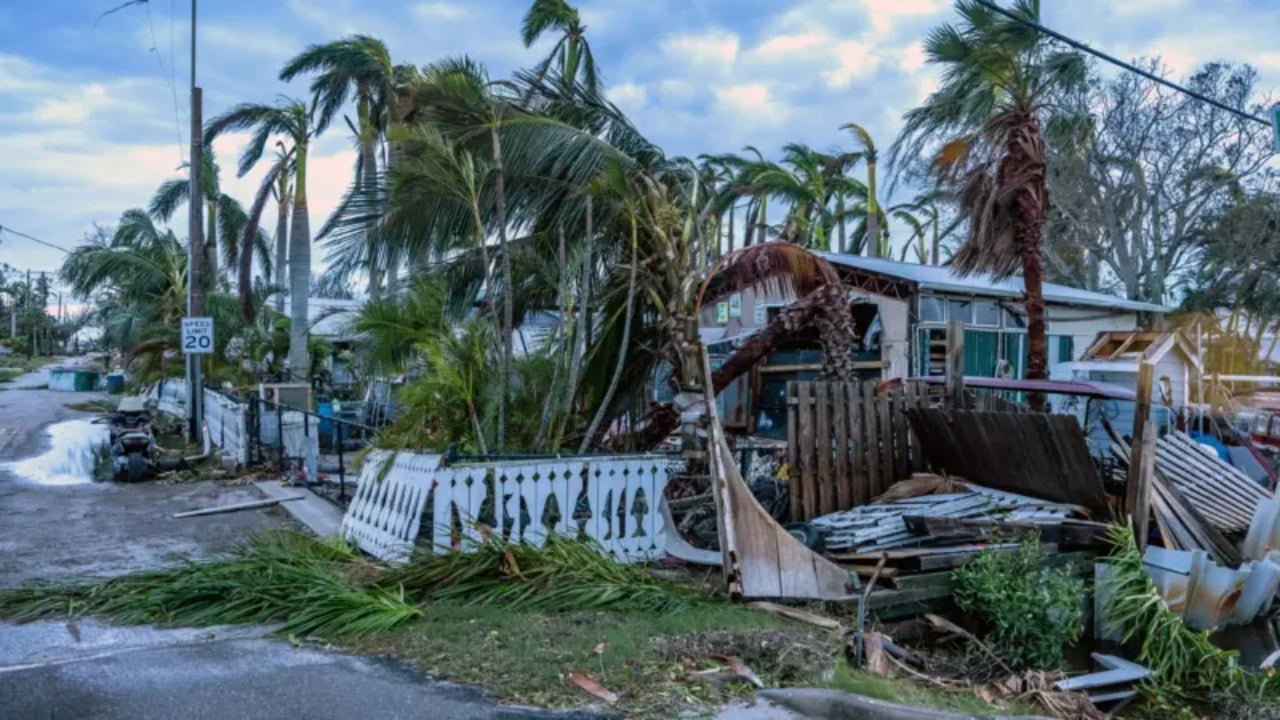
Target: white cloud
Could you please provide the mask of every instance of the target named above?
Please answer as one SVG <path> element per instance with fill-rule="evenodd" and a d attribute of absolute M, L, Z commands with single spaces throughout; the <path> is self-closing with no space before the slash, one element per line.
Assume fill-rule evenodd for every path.
<path fill-rule="evenodd" d="M 756 58 L 767 61 L 790 58 L 794 58 L 796 53 L 809 54 L 814 50 L 819 50 L 829 43 L 830 39 L 828 35 L 817 32 L 804 32 L 793 34 L 787 34 L 770 37 L 754 48 L 751 52 Z"/>
<path fill-rule="evenodd" d="M 626 112 L 635 112 L 643 108 L 647 102 L 647 92 L 644 86 L 633 83 L 622 83 L 610 87 L 606 93 L 609 100 Z"/>
<path fill-rule="evenodd" d="M 762 83 L 750 83 L 714 89 L 714 93 L 719 110 L 728 116 L 743 121 L 752 121 L 763 124 L 778 124 L 784 122 L 788 115 L 787 108 L 774 97 L 769 87 Z"/>
<path fill-rule="evenodd" d="M 232 26 L 216 23 L 201 23 L 198 28 L 200 43 L 238 53 L 249 53 L 274 58 L 288 58 L 301 49 L 300 44 L 286 33 L 267 29 L 260 29 L 241 26 Z"/>
<path fill-rule="evenodd" d="M 822 73 L 828 86 L 834 89 L 847 89 L 853 80 L 869 77 L 875 73 L 879 65 L 879 58 L 875 55 L 872 45 L 856 41 L 848 41 L 837 44 L 834 51 L 836 67 Z"/>
<path fill-rule="evenodd" d="M 874 32 L 883 36 L 894 31 L 898 22 L 903 19 L 919 19 L 944 12 L 950 5 L 942 0 L 862 0 L 859 4 L 864 6 L 868 20 Z"/>
<path fill-rule="evenodd" d="M 691 83 L 682 79 L 670 78 L 662 79 L 658 84 L 658 93 L 664 99 L 677 103 L 682 103 L 691 99 L 696 95 L 697 91 L 696 87 Z"/>
<path fill-rule="evenodd" d="M 99 83 L 93 83 L 70 88 L 55 97 L 50 97 L 39 101 L 26 117 L 39 123 L 78 124 L 87 121 L 99 110 L 110 107 L 127 105 L 127 103 L 110 95 L 106 86 Z"/>
<path fill-rule="evenodd" d="M 730 69 L 737 59 L 740 47 L 740 40 L 736 34 L 718 29 L 713 29 L 704 33 L 676 35 L 663 41 L 663 49 L 668 53 L 695 65 L 725 70 Z"/>
<path fill-rule="evenodd" d="M 427 20 L 454 20 L 464 17 L 468 12 L 468 8 L 462 4 L 447 2 L 422 2 L 413 6 L 413 12 L 420 18 Z"/>

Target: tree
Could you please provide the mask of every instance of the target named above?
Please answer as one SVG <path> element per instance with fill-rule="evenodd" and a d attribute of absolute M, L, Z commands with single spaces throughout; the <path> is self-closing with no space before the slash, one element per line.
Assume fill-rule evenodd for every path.
<path fill-rule="evenodd" d="M 961 22 L 935 28 L 924 43 L 929 62 L 943 69 L 943 86 L 927 98 L 922 106 L 906 112 L 904 127 L 892 151 L 893 159 L 922 155 L 928 145 L 939 145 L 933 161 L 940 184 L 958 188 L 959 207 L 969 224 L 969 237 L 953 259 L 954 267 L 966 274 L 984 270 L 1003 278 L 1022 270 L 1028 339 L 1027 378 L 1047 378 L 1047 352 L 1041 247 L 1042 233 L 1049 207 L 1041 116 L 1046 101 L 1055 93 L 1081 84 L 1087 68 L 1080 54 L 1059 49 L 1038 32 L 970 0 L 955 3 Z M 1017 0 L 1011 11 L 1027 21 L 1038 22 L 1038 0 Z M 1044 396 L 1036 393 L 1029 399 L 1033 408 L 1043 409 Z"/>
<path fill-rule="evenodd" d="M 580 81 L 592 94 L 601 89 L 593 55 L 577 10 L 564 0 L 534 0 L 523 20 L 522 37 L 525 47 L 530 47 L 544 34 L 553 30 L 562 33 L 546 59 L 539 63 L 535 71 L 540 79 L 546 76 L 552 64 L 556 65 L 561 82 L 570 85 Z"/>
<path fill-rule="evenodd" d="M 878 199 L 877 173 L 878 161 L 878 150 L 869 132 L 863 127 L 855 123 L 848 123 L 841 128 L 852 132 L 862 148 L 856 157 L 864 161 L 867 169 L 867 181 L 865 186 L 864 203 L 860 209 L 863 243 L 869 255 L 873 257 L 882 257 L 888 254 L 887 235 L 882 236 L 882 225 L 887 229 Z"/>
<path fill-rule="evenodd" d="M 1058 94 L 1047 130 L 1050 151 L 1048 186 L 1054 197 L 1055 232 L 1047 236 L 1046 255 L 1051 269 L 1070 281 L 1095 287 L 1113 277 L 1126 297 L 1149 302 L 1168 303 L 1174 284 L 1194 266 L 1199 226 L 1230 204 L 1259 177 L 1272 155 L 1270 129 L 1135 75 L 1123 72 L 1110 79 L 1094 78 L 1085 85 Z M 1259 113 L 1264 110 L 1255 102 L 1258 74 L 1252 67 L 1210 63 L 1184 81 L 1193 90 L 1235 108 Z M 1141 63 L 1151 71 L 1161 73 L 1158 59 Z"/>
<path fill-rule="evenodd" d="M 359 146 L 356 172 L 356 188 L 361 191 L 371 191 L 376 187 L 378 167 L 376 147 L 388 132 L 392 107 L 399 102 L 396 71 L 385 43 L 379 39 L 368 35 L 353 35 L 340 40 L 311 46 L 287 62 L 280 73 L 280 80 L 289 81 L 302 74 L 316 73 L 311 89 L 316 110 L 315 134 L 322 133 L 331 124 L 350 97 L 355 96 L 357 122 L 351 127 Z M 381 290 L 383 269 L 372 259 L 377 255 L 373 248 L 376 233 L 372 223 L 366 230 L 365 237 L 371 295 L 377 295 Z"/>
<path fill-rule="evenodd" d="M 311 272 L 311 241 L 306 191 L 307 183 L 307 161 L 310 142 L 315 131 L 312 114 L 302 101 L 282 99 L 273 105 L 247 103 L 238 105 L 210 122 L 205 128 L 205 144 L 209 144 L 223 132 L 238 130 L 252 130 L 253 134 L 239 161 L 239 173 L 242 177 L 261 159 L 267 142 L 274 136 L 288 140 L 293 150 L 294 184 L 289 259 L 290 323 L 290 344 L 289 353 L 290 371 L 296 377 L 307 377 L 309 373 L 308 334 L 308 295 Z"/>

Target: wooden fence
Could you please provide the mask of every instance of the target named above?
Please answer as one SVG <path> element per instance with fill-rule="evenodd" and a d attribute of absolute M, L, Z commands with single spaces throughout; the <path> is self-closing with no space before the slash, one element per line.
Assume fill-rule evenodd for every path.
<path fill-rule="evenodd" d="M 927 384 L 910 381 L 886 395 L 876 395 L 875 382 L 792 382 L 788 383 L 788 462 L 790 470 L 790 501 L 792 521 L 802 521 L 865 504 L 897 481 L 925 468 L 924 456 L 918 449 L 906 415 L 908 409 L 928 406 Z"/>

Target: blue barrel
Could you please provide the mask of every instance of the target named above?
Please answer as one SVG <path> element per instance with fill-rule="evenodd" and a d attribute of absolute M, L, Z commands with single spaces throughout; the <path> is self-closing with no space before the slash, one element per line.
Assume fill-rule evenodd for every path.
<path fill-rule="evenodd" d="M 111 373 L 106 376 L 106 389 L 109 394 L 120 394 L 124 392 L 125 386 L 125 378 L 123 373 Z"/>
<path fill-rule="evenodd" d="M 319 432 L 319 437 L 324 441 L 328 441 L 333 437 L 334 429 L 334 425 L 332 421 L 333 413 L 333 406 L 332 402 L 320 402 L 317 407 L 317 412 L 320 417 L 318 426 Z"/>

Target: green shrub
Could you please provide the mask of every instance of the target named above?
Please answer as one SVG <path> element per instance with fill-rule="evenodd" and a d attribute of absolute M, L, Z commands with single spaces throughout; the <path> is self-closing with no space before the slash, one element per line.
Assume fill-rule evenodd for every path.
<path fill-rule="evenodd" d="M 982 624 L 986 639 L 998 655 L 1014 668 L 1058 668 L 1063 664 L 1065 648 L 1077 641 L 1083 633 L 1083 614 L 1081 603 L 1084 587 L 1082 582 L 1069 576 L 1065 570 L 1042 567 L 1042 558 L 1037 533 L 1023 538 L 1020 548 L 1014 551 L 986 551 L 954 573 L 956 603 L 963 610 L 977 617 Z"/>

